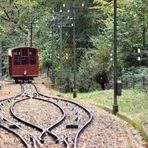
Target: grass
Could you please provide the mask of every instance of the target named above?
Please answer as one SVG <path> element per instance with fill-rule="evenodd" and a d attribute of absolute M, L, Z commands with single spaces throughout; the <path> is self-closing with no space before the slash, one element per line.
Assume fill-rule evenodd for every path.
<path fill-rule="evenodd" d="M 148 90 L 132 89 L 123 89 L 122 92 L 122 96 L 118 97 L 118 99 L 119 113 L 116 115 L 126 121 L 138 130 L 141 134 L 146 142 L 148 142 Z M 109 90 L 101 91 L 95 90 L 97 91 L 94 91 L 86 93 L 79 93 L 77 94 L 77 98 L 74 99 L 77 100 L 82 100 L 86 102 L 94 104 L 103 109 L 109 112 L 112 112 L 113 104 L 113 90 Z M 62 97 L 72 98 L 74 94 L 70 93 L 62 93 L 58 91 L 51 89 L 50 88 L 50 92 L 52 95 L 56 95 Z M 147 128 L 142 128 L 145 127 Z"/>
<path fill-rule="evenodd" d="M 129 89 L 127 90 L 123 90 L 122 95 L 123 96 L 118 97 L 119 114 L 117 115 L 121 118 L 126 121 L 137 129 L 141 134 L 146 142 L 148 142 L 148 135 L 147 131 L 145 131 L 143 127 L 148 127 L 148 92 L 140 91 L 142 90 L 133 89 Z M 97 104 L 98 107 L 100 107 L 109 112 L 112 112 L 113 102 L 113 90 L 97 91 L 97 90 L 92 92 L 86 93 L 78 93 L 78 98 L 77 96 L 76 100 L 82 100 L 93 104 Z M 72 98 L 72 93 L 63 93 L 53 90 L 51 90 L 51 93 L 55 95 L 61 96 L 68 97 Z"/>
<path fill-rule="evenodd" d="M 123 97 L 122 95 L 119 101 L 119 104 L 121 112 L 126 113 L 131 116 L 134 120 L 143 125 L 148 125 L 148 97 L 148 93 L 137 90 L 131 90 L 133 89 L 129 90 L 123 91 Z"/>
<path fill-rule="evenodd" d="M 118 97 L 119 112 L 123 113 L 123 114 L 127 115 L 133 119 L 140 124 L 146 126 L 144 125 L 148 126 L 148 92 L 146 92 L 134 89 L 129 89 L 127 90 L 123 90 L 122 95 L 123 96 Z M 113 90 L 99 91 L 95 91 L 87 93 L 78 93 L 78 97 L 75 99 L 83 100 L 96 104 L 100 104 L 111 107 L 112 109 L 113 103 Z M 72 97 L 72 93 L 69 93 L 65 94 L 52 90 L 52 93 L 56 95 L 65 95 L 69 97 Z"/>

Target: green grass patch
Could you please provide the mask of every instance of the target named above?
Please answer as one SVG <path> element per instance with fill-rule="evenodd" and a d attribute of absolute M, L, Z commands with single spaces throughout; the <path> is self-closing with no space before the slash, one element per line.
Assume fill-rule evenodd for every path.
<path fill-rule="evenodd" d="M 123 90 L 122 95 L 123 96 L 118 97 L 119 114 L 118 112 L 117 116 L 118 116 L 129 123 L 138 130 L 141 134 L 143 136 L 144 140 L 148 142 L 148 135 L 144 130 L 143 126 L 148 126 L 148 92 L 140 90 L 132 89 L 128 89 L 130 90 Z M 96 91 L 85 93 L 78 93 L 77 96 L 76 100 L 82 100 L 93 104 L 109 112 L 112 112 L 113 104 L 113 90 L 97 91 L 96 89 Z M 61 96 L 73 98 L 71 97 L 74 95 L 71 93 L 62 93 L 54 90 L 50 90 L 52 91 L 51 93 L 58 96 L 63 97 Z"/>
<path fill-rule="evenodd" d="M 146 92 L 139 90 L 134 89 L 130 89 L 128 90 L 123 90 L 122 92 L 122 96 L 118 97 L 119 112 L 123 113 L 133 119 L 140 124 L 146 126 L 148 126 L 148 92 Z M 78 93 L 76 99 L 82 100 L 94 103 L 95 104 L 101 104 L 107 106 L 109 106 L 111 109 L 113 106 L 113 90 L 97 91 L 96 89 L 96 91 L 85 93 Z M 72 93 L 68 93 L 64 94 L 60 92 L 53 90 L 52 89 L 52 93 L 56 95 L 61 96 L 65 95 L 69 97 L 72 97 Z"/>

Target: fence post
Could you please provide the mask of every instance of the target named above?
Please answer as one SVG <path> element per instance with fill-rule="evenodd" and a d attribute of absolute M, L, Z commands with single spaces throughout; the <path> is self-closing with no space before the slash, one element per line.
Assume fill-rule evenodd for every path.
<path fill-rule="evenodd" d="M 135 78 L 133 78 L 133 90 L 135 87 Z"/>
<path fill-rule="evenodd" d="M 128 81 L 126 77 L 125 82 L 125 88 L 128 88 Z"/>
<path fill-rule="evenodd" d="M 2 89 L 2 85 L 0 83 L 0 91 Z"/>
<path fill-rule="evenodd" d="M 142 80 L 143 90 L 145 87 L 145 77 L 143 75 Z"/>

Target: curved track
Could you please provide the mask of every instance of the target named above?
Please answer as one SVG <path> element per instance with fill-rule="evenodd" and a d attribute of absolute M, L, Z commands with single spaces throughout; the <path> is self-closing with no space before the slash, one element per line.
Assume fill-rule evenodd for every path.
<path fill-rule="evenodd" d="M 88 119 L 84 125 L 82 125 L 82 127 L 78 129 L 78 130 L 74 138 L 74 140 L 73 147 L 76 148 L 77 146 L 79 136 L 84 129 L 90 124 L 93 119 L 93 117 L 91 113 L 88 109 L 73 101 L 72 101 L 65 99 L 61 99 L 57 97 L 53 97 L 47 96 L 39 92 L 36 86 L 34 85 L 35 88 L 37 93 L 36 95 L 41 96 L 48 99 L 48 102 L 50 100 L 54 101 L 52 100 L 57 101 L 59 101 L 60 99 L 60 101 L 75 105 L 76 106 L 80 108 L 86 112 L 89 118 Z M 54 127 L 52 125 L 48 130 L 50 130 Z M 66 141 L 64 142 L 67 143 Z M 69 144 L 65 144 L 67 145 Z"/>
<path fill-rule="evenodd" d="M 25 147 L 29 148 L 28 144 L 27 143 L 22 136 L 18 134 L 12 130 L 4 126 L 0 125 L 0 128 L 2 128 L 7 131 L 13 134 L 17 137 L 18 137 Z"/>
<path fill-rule="evenodd" d="M 67 148 L 71 147 L 76 148 L 77 146 L 79 137 L 82 132 L 91 122 L 93 118 L 93 117 L 90 111 L 86 108 L 75 102 L 65 99 L 61 99 L 57 97 L 52 98 L 54 97 L 47 96 L 38 91 L 35 85 L 29 84 L 25 84 L 21 85 L 22 90 L 21 94 L 20 94 L 15 97 L 8 98 L 0 101 L 1 105 L 1 109 L 3 104 L 4 104 L 9 101 L 9 106 L 5 112 L 3 108 L 0 113 L 2 121 L 1 123 L 0 121 L 0 126 L 6 130 L 11 132 L 14 133 L 27 148 L 32 147 L 44 147 L 44 143 L 47 142 L 45 138 L 47 134 L 53 139 L 57 146 L 59 145 L 58 143 L 62 142 Z M 42 123 L 39 124 L 41 125 L 35 125 L 31 120 L 31 122 L 23 118 L 22 117 L 22 116 L 17 109 L 17 105 L 18 106 L 22 104 L 26 101 L 31 101 L 38 101 L 42 102 L 47 103 L 51 106 L 51 104 L 54 106 L 55 110 L 59 110 L 57 112 L 57 118 L 54 122 L 52 121 L 48 127 L 44 128 L 42 127 Z M 65 129 L 65 123 L 69 122 L 71 121 L 75 123 L 79 123 L 79 127 L 76 128 L 78 129 L 71 129 L 71 126 L 69 129 Z M 70 131 L 74 131 L 72 136 L 69 134 L 68 138 L 64 133 L 64 135 L 56 131 L 60 131 L 60 127 L 64 128 L 67 133 L 73 133 Z M 79 122 L 81 121 L 77 120 L 80 116 L 80 113 L 85 119 L 86 120 Z M 8 123 L 9 124 L 13 124 L 15 128 L 13 129 L 7 128 Z M 75 121 L 68 119 L 72 117 L 73 118 L 77 117 Z M 74 114 L 70 113 L 74 110 L 76 110 Z M 37 121 L 39 117 L 35 117 Z M 37 134 L 33 135 L 35 134 L 32 132 L 37 132 Z M 72 106 L 71 112 L 69 110 Z M 27 112 L 29 116 L 29 109 Z M 52 116 L 55 116 L 54 112 Z M 3 122 L 7 120 L 7 123 Z M 70 142 L 69 139 L 73 139 Z M 44 119 L 47 120 L 48 122 L 48 119 Z M 29 141 L 28 139 L 29 136 Z"/>
<path fill-rule="evenodd" d="M 36 86 L 34 84 L 34 88 L 35 87 L 38 94 L 39 95 L 44 97 L 48 99 L 51 99 L 64 101 L 75 105 L 81 108 L 88 114 L 89 118 L 87 122 L 80 128 L 75 136 L 74 141 L 74 148 L 78 147 L 77 146 L 78 138 L 81 132 L 90 124 L 93 119 L 93 117 L 90 111 L 84 107 L 77 103 L 76 102 L 65 99 L 62 99 L 54 97 L 50 97 L 43 94 L 38 91 Z"/>

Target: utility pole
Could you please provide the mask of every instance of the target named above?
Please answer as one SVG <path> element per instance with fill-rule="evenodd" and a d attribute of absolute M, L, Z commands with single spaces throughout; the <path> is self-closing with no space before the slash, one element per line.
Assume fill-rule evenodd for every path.
<path fill-rule="evenodd" d="M 29 17 L 30 21 L 29 19 L 30 22 L 29 27 L 30 25 L 29 30 L 29 46 L 32 47 L 32 35 L 33 27 L 32 14 L 32 8 L 31 1 L 29 0 L 29 12 L 30 18 Z"/>
<path fill-rule="evenodd" d="M 59 41 L 60 50 L 59 55 L 60 63 L 59 78 L 59 89 L 61 90 L 62 85 L 63 73 L 63 62 L 62 58 L 63 46 L 63 42 L 62 44 L 63 40 L 63 27 L 72 27 L 74 26 L 69 26 L 66 24 L 70 23 L 65 20 L 63 22 L 64 17 L 63 19 L 63 11 L 61 7 L 60 9 L 60 14 L 58 18 L 56 20 L 54 16 L 53 18 L 52 33 L 52 42 L 51 46 L 52 50 L 52 77 L 53 83 L 55 83 L 55 79 L 54 66 L 54 57 L 55 59 L 54 46 L 53 44 L 54 40 L 54 36 L 53 29 L 54 27 L 58 27 L 59 31 L 59 40 L 60 42 Z M 63 4 L 63 7 L 65 7 L 65 4 Z M 54 9 L 53 12 L 54 13 L 55 13 Z"/>
<path fill-rule="evenodd" d="M 81 7 L 79 6 L 76 6 L 75 1 L 73 0 L 71 9 L 73 10 L 73 65 L 74 71 L 73 69 L 74 73 L 74 77 L 73 92 L 73 98 L 77 97 L 77 84 L 76 80 L 77 82 L 76 71 L 76 40 L 75 42 L 76 38 L 76 26 L 75 22 L 76 18 L 76 9 L 80 9 L 80 8 L 85 6 L 84 5 L 83 2 Z"/>
<path fill-rule="evenodd" d="M 2 42 L 0 42 L 0 81 L 2 78 Z"/>
<path fill-rule="evenodd" d="M 73 55 L 74 69 L 74 78 L 73 91 L 73 98 L 77 97 L 77 90 L 76 77 L 76 49 L 75 36 L 76 31 L 75 26 L 75 3 L 73 0 Z"/>
<path fill-rule="evenodd" d="M 114 99 L 113 110 L 113 114 L 116 114 L 118 111 L 117 96 L 117 0 L 114 0 L 114 38 L 113 36 L 114 40 L 113 39 L 114 43 Z"/>
<path fill-rule="evenodd" d="M 59 53 L 60 59 L 60 72 L 59 76 L 60 82 L 60 91 L 61 89 L 63 76 L 62 73 L 63 69 L 62 71 L 63 68 L 62 57 L 62 49 L 63 51 L 62 40 L 63 40 L 62 37 L 62 26 L 63 28 L 62 23 L 62 9 L 60 9 L 60 21 L 59 25 L 60 33 L 60 55 Z"/>
<path fill-rule="evenodd" d="M 59 12 L 60 14 L 57 21 L 53 19 L 56 19 L 53 17 L 52 33 L 52 46 L 51 44 L 52 48 L 51 46 L 52 50 L 52 79 L 53 83 L 55 83 L 55 79 L 54 68 L 54 60 L 55 56 L 54 49 L 53 41 L 54 43 L 53 39 L 54 41 L 54 35 L 53 31 L 54 25 L 55 27 L 58 26 L 59 32 L 59 39 L 60 43 L 59 41 L 60 50 L 59 54 L 60 62 L 59 77 L 59 90 L 61 90 L 62 85 L 63 73 L 62 75 L 63 71 L 63 67 L 62 56 L 63 47 L 62 43 L 63 37 L 62 27 L 63 29 L 62 12 L 63 12 L 61 8 L 60 7 L 60 12 Z M 54 9 L 53 12 L 54 13 L 55 13 Z"/>
<path fill-rule="evenodd" d="M 145 14 L 143 17 L 143 46 L 145 49 L 146 45 L 146 33 L 145 20 Z"/>
<path fill-rule="evenodd" d="M 29 43 L 30 47 L 32 47 L 32 36 L 33 24 L 34 23 L 30 22 L 30 45 Z"/>
<path fill-rule="evenodd" d="M 55 83 L 55 78 L 54 65 L 55 54 L 54 47 L 54 30 L 53 25 L 55 24 L 52 24 L 52 28 L 51 41 L 52 57 L 52 86 L 54 89 Z"/>

